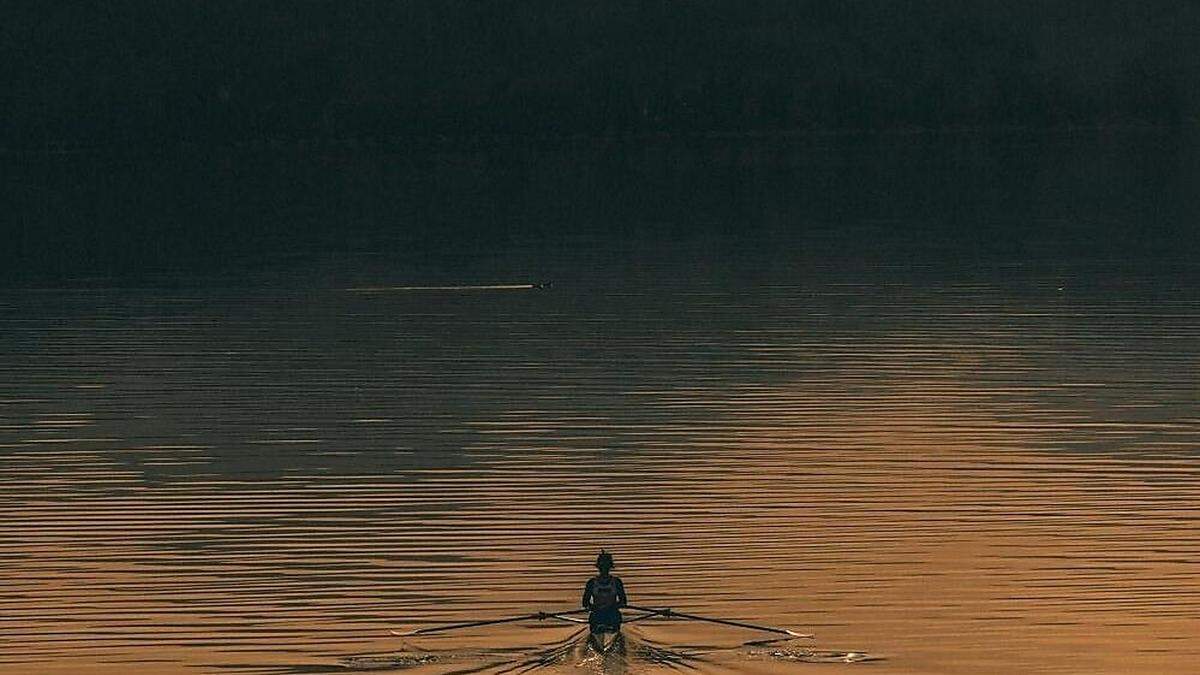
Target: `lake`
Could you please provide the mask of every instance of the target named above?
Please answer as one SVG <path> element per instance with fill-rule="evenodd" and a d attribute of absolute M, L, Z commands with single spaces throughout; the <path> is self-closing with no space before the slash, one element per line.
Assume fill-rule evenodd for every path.
<path fill-rule="evenodd" d="M 192 258 L 185 242 L 221 214 L 253 230 L 255 217 L 215 179 L 231 159 L 136 159 L 111 173 L 60 166 L 24 169 L 66 200 L 38 217 L 71 220 L 49 237 L 77 231 L 93 216 L 101 233 L 121 230 L 113 214 L 176 214 L 152 262 L 179 275 L 129 278 L 119 257 L 52 280 L 29 274 L 0 291 L 0 563 L 0 671 L 19 673 L 314 673 L 378 669 L 437 673 L 545 669 L 551 672 L 805 672 L 845 658 L 874 673 L 1185 673 L 1200 659 L 1200 265 L 1196 261 L 1198 154 L 1178 138 L 937 139 L 721 142 L 701 147 L 571 148 L 429 150 L 399 159 L 382 150 L 304 161 L 268 156 L 245 181 L 270 227 L 238 244 L 260 262 L 219 264 L 219 244 Z M 574 606 L 599 549 L 613 551 L 632 602 L 813 632 L 814 640 L 746 646 L 762 634 L 694 622 L 650 620 L 629 626 L 621 658 L 593 659 L 572 645 L 573 625 L 549 620 L 402 639 L 388 631 Z M 133 206 L 81 208 L 114 180 L 131 187 L 170 165 L 174 174 L 136 190 Z M 471 288 L 549 282 L 546 288 Z"/>

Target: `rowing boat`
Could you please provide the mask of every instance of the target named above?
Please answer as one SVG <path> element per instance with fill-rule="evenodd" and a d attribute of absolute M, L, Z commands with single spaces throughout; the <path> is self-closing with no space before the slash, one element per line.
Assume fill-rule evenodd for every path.
<path fill-rule="evenodd" d="M 574 616 L 588 611 L 587 609 L 573 608 L 567 610 L 552 612 L 542 611 L 509 617 L 430 626 L 406 631 L 389 631 L 394 635 L 406 637 L 443 632 L 453 630 L 537 620 L 553 619 L 570 623 L 588 623 L 583 619 Z M 642 612 L 642 614 L 624 621 L 626 624 L 654 618 L 680 619 L 704 622 L 771 633 L 792 638 L 813 638 L 811 634 L 804 634 L 784 628 L 780 628 L 736 620 L 717 618 L 679 611 L 669 608 L 657 608 L 628 605 L 628 609 Z M 620 627 L 599 625 L 591 628 L 589 641 L 596 641 L 606 648 L 622 636 Z"/>
<path fill-rule="evenodd" d="M 588 641 L 590 646 L 596 651 L 601 654 L 606 654 L 615 648 L 623 638 L 622 634 L 619 627 L 603 625 L 598 625 L 591 628 Z"/>
<path fill-rule="evenodd" d="M 488 665 L 489 670 L 509 666 L 496 672 L 525 672 L 574 664 L 576 670 L 585 669 L 589 672 L 631 672 L 631 664 L 647 663 L 679 670 L 694 668 L 693 663 L 704 663 L 707 654 L 739 649 L 745 658 L 765 658 L 796 663 L 853 663 L 881 659 L 863 652 L 816 650 L 796 645 L 792 640 L 811 637 L 788 629 L 699 615 L 671 609 L 625 606 L 629 610 L 643 612 L 623 619 L 620 626 L 592 626 L 581 616 L 588 609 L 572 609 L 560 612 L 538 612 L 516 616 L 426 627 L 405 631 L 392 631 L 392 634 L 405 637 L 446 632 L 451 630 L 541 620 L 553 620 L 572 625 L 572 633 L 561 640 L 529 649 L 506 649 L 495 653 L 506 658 Z M 733 647 L 668 647 L 642 638 L 637 630 L 627 628 L 629 624 L 654 619 L 674 619 L 706 622 L 776 634 L 768 638 L 760 637 Z M 450 651 L 431 651 L 417 649 L 383 656 L 371 655 L 343 659 L 343 663 L 355 669 L 409 668 L 462 657 L 491 657 L 491 652 L 473 651 L 456 655 Z M 481 668 L 455 672 L 483 672 Z"/>

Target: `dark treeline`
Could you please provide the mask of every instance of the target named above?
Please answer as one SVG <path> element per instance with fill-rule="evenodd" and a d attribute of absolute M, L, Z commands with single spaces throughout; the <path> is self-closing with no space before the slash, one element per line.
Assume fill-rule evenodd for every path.
<path fill-rule="evenodd" d="M 124 1 L 97 3 L 12 3 L 0 25 L 0 76 L 5 86 L 0 144 L 11 149 L 53 143 L 227 142 L 259 138 L 336 138 L 398 135 L 742 132 L 756 130 L 870 129 L 1192 123 L 1200 116 L 1200 52 L 1193 43 L 1200 27 L 1200 6 L 1189 1 L 1039 0 L 687 0 L 409 0 L 398 2 L 208 0 L 204 2 Z"/>

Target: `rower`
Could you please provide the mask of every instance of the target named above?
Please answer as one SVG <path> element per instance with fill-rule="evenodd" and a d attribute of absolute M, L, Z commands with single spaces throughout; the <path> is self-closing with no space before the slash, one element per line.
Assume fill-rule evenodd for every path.
<path fill-rule="evenodd" d="M 582 598 L 582 606 L 590 611 L 588 620 L 593 632 L 619 632 L 622 620 L 620 609 L 626 606 L 627 600 L 624 587 L 620 578 L 609 573 L 615 565 L 612 554 L 602 550 L 594 563 L 600 573 L 587 581 Z"/>

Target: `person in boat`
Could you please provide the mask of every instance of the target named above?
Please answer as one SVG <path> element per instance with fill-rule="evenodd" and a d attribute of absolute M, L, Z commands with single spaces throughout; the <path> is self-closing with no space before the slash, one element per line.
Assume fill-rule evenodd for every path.
<path fill-rule="evenodd" d="M 611 574 L 611 570 L 615 567 L 613 556 L 609 553 L 602 550 L 595 563 L 599 573 L 586 582 L 582 599 L 582 606 L 590 611 L 588 620 L 593 632 L 619 631 L 622 619 L 620 609 L 628 604 L 623 583 L 619 577 Z"/>

